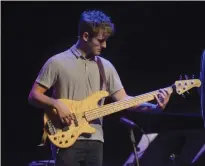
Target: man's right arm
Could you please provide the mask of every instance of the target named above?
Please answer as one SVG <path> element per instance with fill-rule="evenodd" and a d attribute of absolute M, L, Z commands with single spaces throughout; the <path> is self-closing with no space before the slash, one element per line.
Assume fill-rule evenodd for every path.
<path fill-rule="evenodd" d="M 62 123 L 65 123 L 70 124 L 72 118 L 73 120 L 74 118 L 70 112 L 66 105 L 65 105 L 61 102 L 48 96 L 44 93 L 49 89 L 41 85 L 36 82 L 35 82 L 29 94 L 29 95 L 28 99 L 30 104 L 34 105 L 35 107 L 42 108 L 47 108 L 56 109 L 57 112 L 60 119 L 61 119 Z"/>
<path fill-rule="evenodd" d="M 42 108 L 47 108 L 56 109 L 58 115 L 63 123 L 67 123 L 68 124 L 70 123 L 70 119 L 73 119 L 72 115 L 66 105 L 59 101 L 59 100 L 49 97 L 45 94 L 47 90 L 55 84 L 57 78 L 58 70 L 58 63 L 52 58 L 50 58 L 44 65 L 41 70 L 29 94 L 28 100 L 30 104 L 34 105 L 35 107 Z"/>
<path fill-rule="evenodd" d="M 29 94 L 28 100 L 30 104 L 34 105 L 35 107 L 42 108 L 47 108 L 49 107 L 54 108 L 55 106 L 56 100 L 51 98 L 46 95 L 45 94 L 46 91 L 55 84 L 58 72 L 58 64 L 54 57 L 52 57 L 48 59 L 41 69 L 35 82 L 34 83 L 32 88 Z"/>
<path fill-rule="evenodd" d="M 36 82 L 35 82 L 29 94 L 28 100 L 30 104 L 31 104 L 36 107 L 41 108 L 46 108 L 50 107 L 52 108 L 56 108 L 56 99 L 54 99 L 45 95 L 45 92 L 49 89 L 47 88 Z"/>
<path fill-rule="evenodd" d="M 35 107 L 42 108 L 47 108 L 56 109 L 56 110 L 58 114 L 60 119 L 61 119 L 62 123 L 65 123 L 70 124 L 70 120 L 74 118 L 67 107 L 63 103 L 58 101 L 58 100 L 48 97 L 45 93 L 48 89 L 45 87 L 41 85 L 36 82 L 35 82 L 33 86 L 31 91 L 30 91 L 28 99 L 30 104 L 34 105 Z"/>

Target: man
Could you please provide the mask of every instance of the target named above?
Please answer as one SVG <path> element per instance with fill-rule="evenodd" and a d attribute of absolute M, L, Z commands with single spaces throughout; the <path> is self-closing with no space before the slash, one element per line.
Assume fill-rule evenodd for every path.
<path fill-rule="evenodd" d="M 43 108 L 49 107 L 54 108 L 57 110 L 58 115 L 62 122 L 69 125 L 70 121 L 73 118 L 68 108 L 62 103 L 56 99 L 61 98 L 65 98 L 73 100 L 82 100 L 84 99 L 93 93 L 100 90 L 100 75 L 97 63 L 97 58 L 101 59 L 105 72 L 107 87 L 108 88 L 103 90 L 107 90 L 114 101 L 117 101 L 129 98 L 124 89 L 117 72 L 112 64 L 107 60 L 99 56 L 101 54 L 102 50 L 106 48 L 106 42 L 113 33 L 114 31 L 114 26 L 109 17 L 100 11 L 92 10 L 94 11 L 86 11 L 82 13 L 79 23 L 79 38 L 76 44 L 67 50 L 49 58 L 42 68 L 37 78 L 29 95 L 29 102 L 38 107 Z M 88 136 L 82 135 L 78 139 L 71 147 L 63 149 L 59 149 L 56 158 L 56 166 L 77 166 L 83 163 L 87 166 L 102 166 L 103 156 L 103 143 L 102 118 L 93 122 L 91 125 L 96 128 L 96 133 Z M 155 105 L 148 103 L 143 104 L 131 109 L 135 109 L 139 111 L 144 111 L 160 109 L 163 110 L 169 100 L 170 94 L 164 90 L 159 91 L 160 97 L 155 96 L 159 104 Z M 45 92 L 52 87 L 54 89 L 52 98 L 45 95 Z"/>

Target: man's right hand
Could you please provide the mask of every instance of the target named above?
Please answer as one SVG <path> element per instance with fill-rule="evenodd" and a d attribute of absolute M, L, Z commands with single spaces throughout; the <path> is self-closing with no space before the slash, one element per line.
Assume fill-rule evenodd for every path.
<path fill-rule="evenodd" d="M 54 108 L 55 108 L 62 123 L 65 124 L 70 125 L 72 119 L 73 121 L 74 119 L 74 118 L 68 107 L 62 102 L 58 100 L 56 100 L 55 103 Z"/>

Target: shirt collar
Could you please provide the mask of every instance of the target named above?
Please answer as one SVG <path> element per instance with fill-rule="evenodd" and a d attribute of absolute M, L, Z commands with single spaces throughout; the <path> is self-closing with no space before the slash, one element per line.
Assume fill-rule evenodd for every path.
<path fill-rule="evenodd" d="M 71 50 L 71 52 L 75 55 L 78 60 L 79 57 L 83 58 L 82 54 L 76 47 L 76 45 L 74 45 L 70 48 Z"/>
<path fill-rule="evenodd" d="M 70 48 L 72 53 L 73 53 L 78 60 L 78 58 L 87 59 L 85 58 L 84 58 L 81 52 L 77 49 L 75 44 Z M 97 61 L 97 57 L 95 56 L 93 60 L 94 61 L 96 62 Z M 92 60 L 91 59 L 91 61 L 92 61 Z"/>

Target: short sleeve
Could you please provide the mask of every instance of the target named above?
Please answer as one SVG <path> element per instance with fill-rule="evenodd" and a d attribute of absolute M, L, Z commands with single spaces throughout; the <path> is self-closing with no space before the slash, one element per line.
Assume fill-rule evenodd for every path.
<path fill-rule="evenodd" d="M 42 85 L 48 88 L 51 88 L 55 83 L 57 78 L 58 72 L 58 68 L 57 64 L 53 58 L 49 58 L 43 66 L 40 71 L 36 80 L 36 82 L 37 82 Z"/>
<path fill-rule="evenodd" d="M 121 89 L 123 89 L 123 86 L 119 76 L 114 66 L 110 63 L 109 64 L 109 69 L 108 73 L 109 71 L 108 82 L 108 86 L 109 94 L 111 95 L 120 90 Z"/>

